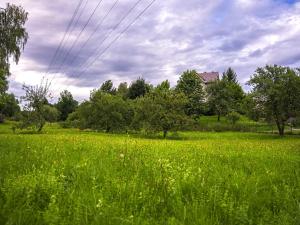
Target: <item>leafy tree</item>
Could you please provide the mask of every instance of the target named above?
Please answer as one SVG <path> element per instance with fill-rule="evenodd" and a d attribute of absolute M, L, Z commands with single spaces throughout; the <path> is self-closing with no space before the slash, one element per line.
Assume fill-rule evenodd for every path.
<path fill-rule="evenodd" d="M 203 110 L 205 98 L 205 93 L 203 89 L 203 84 L 202 80 L 199 76 L 195 70 L 190 71 L 188 70 L 182 74 L 177 84 L 176 89 L 179 92 L 181 92 L 185 94 L 188 99 L 188 102 L 185 108 L 186 114 L 190 116 L 193 115 L 199 117 Z"/>
<path fill-rule="evenodd" d="M 58 118 L 62 121 L 65 121 L 70 113 L 74 112 L 76 109 L 78 105 L 78 102 L 75 100 L 74 99 L 72 95 L 69 91 L 65 90 L 64 91 L 60 93 L 60 97 L 57 104 L 56 103 L 56 107 L 60 113 L 60 118 Z"/>
<path fill-rule="evenodd" d="M 51 123 L 56 122 L 59 118 L 60 113 L 57 109 L 57 108 L 54 107 L 49 105 L 44 105 L 42 109 L 42 112 L 44 117 L 46 121 Z"/>
<path fill-rule="evenodd" d="M 148 93 L 150 91 L 151 87 L 149 84 L 147 84 L 143 78 L 139 78 L 131 84 L 128 91 L 128 97 L 131 99 L 136 99 L 136 98 L 145 96 L 147 92 Z"/>
<path fill-rule="evenodd" d="M 228 90 L 226 86 L 227 84 L 225 80 L 219 80 L 221 81 L 216 81 L 211 83 L 208 87 L 207 89 L 208 97 L 208 103 L 211 109 L 216 113 L 218 117 L 218 121 L 220 121 L 220 117 L 227 114 L 230 110 L 229 104 L 230 102 L 230 95 Z"/>
<path fill-rule="evenodd" d="M 128 87 L 127 82 L 122 82 L 124 83 L 120 83 L 117 90 L 117 95 L 121 96 L 124 100 L 127 99 L 128 95 Z"/>
<path fill-rule="evenodd" d="M 230 99 L 229 104 L 229 106 L 230 110 L 242 113 L 241 107 L 242 107 L 243 100 L 245 96 L 244 92 L 242 88 L 237 79 L 237 75 L 235 71 L 231 68 L 229 67 L 223 74 L 222 80 L 225 82 L 226 82 L 226 87 L 228 90 L 228 94 Z"/>
<path fill-rule="evenodd" d="M 113 82 L 110 80 L 108 80 L 104 82 L 101 86 L 100 90 L 103 92 L 111 94 L 116 94 L 116 90 L 113 86 Z"/>
<path fill-rule="evenodd" d="M 245 98 L 245 94 L 242 88 L 239 83 L 232 82 L 228 82 L 227 80 L 226 85 L 227 90 L 229 97 L 229 106 L 232 111 L 237 111 L 235 112 L 241 113 L 243 112 L 241 108 L 243 103 L 243 99 Z"/>
<path fill-rule="evenodd" d="M 7 4 L 6 10 L 0 11 L 0 93 L 6 92 L 7 88 L 7 78 L 10 74 L 9 70 L 10 66 L 9 60 L 12 59 L 18 64 L 22 49 L 23 50 L 28 38 L 28 34 L 24 26 L 28 18 L 28 14 L 22 7 L 13 5 Z"/>
<path fill-rule="evenodd" d="M 20 111 L 19 103 L 17 99 L 15 98 L 14 94 L 10 94 L 2 93 L 4 94 L 0 94 L 0 123 L 3 122 L 5 117 L 12 117 L 17 115 Z"/>
<path fill-rule="evenodd" d="M 162 91 L 166 91 L 170 90 L 170 82 L 167 80 L 164 81 L 156 87 L 157 90 Z"/>
<path fill-rule="evenodd" d="M 78 110 L 79 116 L 81 123 L 82 128 L 90 128 L 98 130 L 105 130 L 106 132 L 127 130 L 132 120 L 133 115 L 133 111 L 130 104 L 123 100 L 122 96 L 108 94 L 99 90 L 91 93 L 90 101 L 82 103 Z"/>
<path fill-rule="evenodd" d="M 22 97 L 22 99 L 25 103 L 24 107 L 24 111 L 21 124 L 19 126 L 20 129 L 29 128 L 34 128 L 39 132 L 42 130 L 45 124 L 46 120 L 44 112 L 44 107 L 48 101 L 47 100 L 48 97 L 51 97 L 49 93 L 49 85 L 47 81 L 45 85 L 44 86 L 41 82 L 41 85 L 33 86 L 28 86 L 24 85 L 23 88 L 25 92 L 25 96 Z"/>
<path fill-rule="evenodd" d="M 233 111 L 227 114 L 227 120 L 233 125 L 237 124 L 236 123 L 240 118 L 240 114 L 236 112 Z"/>
<path fill-rule="evenodd" d="M 251 119 L 258 122 L 259 118 L 266 118 L 266 115 L 265 115 L 263 110 L 259 104 L 258 106 L 254 100 L 254 97 L 252 93 L 248 93 L 250 94 L 246 94 L 244 99 L 243 100 L 241 107 L 241 109 L 246 116 Z"/>
<path fill-rule="evenodd" d="M 289 118 L 296 117 L 300 112 L 300 103 L 299 99 L 300 93 L 300 80 L 299 71 L 291 69 L 292 68 L 273 65 L 268 65 L 263 68 L 258 68 L 248 83 L 250 85 L 254 88 L 252 92 L 255 103 L 263 110 L 266 117 L 270 117 L 275 121 L 280 135 L 284 135 L 285 126 Z"/>
<path fill-rule="evenodd" d="M 134 125 L 137 127 L 142 127 L 149 131 L 163 131 L 164 139 L 169 131 L 175 131 L 179 129 L 184 127 L 188 119 L 184 112 L 185 106 L 188 100 L 184 94 L 180 93 L 170 90 L 165 89 L 161 90 L 157 89 L 149 93 L 143 98 L 138 99 L 136 106 L 136 114 L 134 120 Z"/>
<path fill-rule="evenodd" d="M 227 69 L 228 70 L 224 72 L 223 75 L 222 79 L 227 81 L 230 82 L 238 84 L 237 77 L 237 75 L 235 71 L 230 67 Z"/>
<path fill-rule="evenodd" d="M 208 103 L 212 111 L 214 111 L 218 116 L 218 121 L 220 121 L 221 115 L 225 115 L 229 112 L 234 111 L 239 113 L 243 113 L 243 100 L 245 96 L 244 92 L 237 80 L 237 76 L 235 72 L 232 68 L 230 68 L 223 73 L 222 79 L 214 82 L 209 85 L 207 89 L 208 97 Z"/>

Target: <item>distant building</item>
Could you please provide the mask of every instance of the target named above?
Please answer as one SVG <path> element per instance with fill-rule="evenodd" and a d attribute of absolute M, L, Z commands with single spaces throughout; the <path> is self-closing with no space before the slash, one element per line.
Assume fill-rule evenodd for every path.
<path fill-rule="evenodd" d="M 215 81 L 219 80 L 219 73 L 217 72 L 203 72 L 205 73 L 200 73 L 198 74 L 203 81 L 204 84 L 207 85 L 210 83 L 211 83 Z"/>

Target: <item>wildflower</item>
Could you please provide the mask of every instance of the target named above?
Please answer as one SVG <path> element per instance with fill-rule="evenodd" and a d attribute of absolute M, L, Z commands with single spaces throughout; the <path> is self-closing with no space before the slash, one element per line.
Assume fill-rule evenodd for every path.
<path fill-rule="evenodd" d="M 103 203 L 101 199 L 99 199 L 97 204 L 96 207 L 97 208 L 101 208 L 103 205 Z"/>

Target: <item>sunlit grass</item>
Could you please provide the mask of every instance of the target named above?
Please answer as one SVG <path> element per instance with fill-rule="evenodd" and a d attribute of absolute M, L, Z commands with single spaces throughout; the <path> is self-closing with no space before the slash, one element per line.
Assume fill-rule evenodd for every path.
<path fill-rule="evenodd" d="M 83 132 L 73 129 L 63 130 L 55 124 L 47 126 L 43 134 L 12 134 L 9 125 L 0 125 L 0 224 L 150 224 L 298 224 L 300 220 L 299 200 L 300 196 L 300 136 L 290 136 L 281 139 L 275 135 L 227 132 L 223 133 L 186 132 L 177 134 L 179 140 L 168 140 L 139 138 L 128 135 L 113 135 L 90 132 Z"/>

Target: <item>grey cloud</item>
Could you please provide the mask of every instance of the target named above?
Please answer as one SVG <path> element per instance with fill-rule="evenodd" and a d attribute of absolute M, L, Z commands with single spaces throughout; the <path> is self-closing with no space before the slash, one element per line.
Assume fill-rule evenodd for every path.
<path fill-rule="evenodd" d="M 63 53 L 58 57 L 51 72 L 61 72 L 67 77 L 61 82 L 75 86 L 92 88 L 99 87 L 102 82 L 108 79 L 113 79 L 116 83 L 122 80 L 129 82 L 142 75 L 146 80 L 156 84 L 166 79 L 170 80 L 172 84 L 176 84 L 179 74 L 188 69 L 207 70 L 205 71 L 217 70 L 222 73 L 227 67 L 232 66 L 237 70 L 241 84 L 248 79 L 257 66 L 262 66 L 266 63 L 271 62 L 289 65 L 299 62 L 299 57 L 294 46 L 299 45 L 300 30 L 294 34 L 295 38 L 282 41 L 278 43 L 255 47 L 265 37 L 273 34 L 282 36 L 283 28 L 280 22 L 282 18 L 291 17 L 299 17 L 300 7 L 295 4 L 291 5 L 269 0 L 263 0 L 248 7 L 241 7 L 236 0 L 217 0 L 213 1 L 195 0 L 184 1 L 179 0 L 157 1 L 150 10 L 131 27 L 108 51 L 83 73 L 86 67 L 81 67 L 95 58 L 94 56 L 87 60 L 99 47 L 100 43 L 126 12 L 135 2 L 134 0 L 121 1 L 110 16 L 103 24 L 101 28 L 87 46 L 80 51 L 80 47 L 94 30 L 106 11 L 111 7 L 114 1 L 103 0 L 103 4 L 98 11 L 72 51 L 60 71 L 57 70 L 63 59 Z M 30 38 L 22 58 L 33 62 L 25 65 L 23 70 L 34 70 L 41 73 L 45 71 L 62 37 L 76 5 L 73 1 L 58 0 L 54 1 L 8 0 L 9 2 L 23 5 L 30 13 L 30 19 L 27 24 Z M 73 35 L 61 51 L 66 53 L 84 25 L 93 8 L 97 4 L 98 0 L 90 0 L 85 12 L 74 29 Z M 108 39 L 101 47 L 102 51 L 150 1 L 144 0 L 133 13 Z M 16 82 L 11 82 L 11 90 L 16 91 L 20 88 Z M 247 54 L 241 52 L 250 48 Z M 48 74 L 50 80 L 53 74 Z"/>

